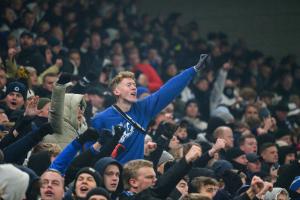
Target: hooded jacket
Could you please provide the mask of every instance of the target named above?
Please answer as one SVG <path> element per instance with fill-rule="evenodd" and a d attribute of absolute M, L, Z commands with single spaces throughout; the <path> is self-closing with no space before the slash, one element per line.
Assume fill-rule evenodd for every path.
<path fill-rule="evenodd" d="M 9 200 L 16 200 L 25 198 L 25 193 L 29 184 L 29 176 L 27 173 L 23 172 L 12 165 L 10 164 L 4 164 L 0 165 L 0 196 L 2 199 Z"/>
<path fill-rule="evenodd" d="M 106 169 L 109 165 L 116 165 L 119 169 L 120 173 L 118 186 L 116 192 L 112 193 L 111 196 L 112 199 L 116 199 L 115 198 L 121 191 L 122 193 L 123 188 L 122 175 L 123 168 L 121 164 L 116 160 L 110 157 L 105 157 L 100 159 L 95 163 L 94 167 L 99 173 L 102 177 L 104 177 L 104 173 Z M 104 186 L 105 188 L 105 185 Z"/>
<path fill-rule="evenodd" d="M 46 137 L 45 140 L 46 142 L 57 143 L 60 147 L 64 148 L 68 144 L 79 134 L 84 132 L 87 128 L 85 120 L 79 125 L 77 118 L 78 107 L 82 106 L 85 110 L 86 104 L 82 94 L 65 94 L 66 90 L 66 86 L 57 84 L 54 88 L 52 93 L 51 102 L 51 108 L 49 114 L 49 119 L 52 126 L 54 130 L 55 134 Z"/>
<path fill-rule="evenodd" d="M 263 199 L 268 200 L 278 200 L 278 196 L 281 192 L 287 194 L 287 196 L 288 198 L 286 199 L 289 199 L 289 195 L 286 189 L 277 187 L 275 187 L 271 192 L 269 191 L 265 194 L 265 198 Z"/>

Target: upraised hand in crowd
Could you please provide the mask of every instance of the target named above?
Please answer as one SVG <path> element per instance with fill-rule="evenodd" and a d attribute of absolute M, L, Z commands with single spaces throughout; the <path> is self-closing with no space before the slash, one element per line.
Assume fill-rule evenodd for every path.
<path fill-rule="evenodd" d="M 198 146 L 197 145 L 193 145 L 185 156 L 185 158 L 188 164 L 189 163 L 190 163 L 196 160 L 201 156 L 202 152 L 201 148 Z"/>
<path fill-rule="evenodd" d="M 224 139 L 218 138 L 215 143 L 209 151 L 210 152 L 208 152 L 211 157 L 215 155 L 214 154 L 219 152 L 220 150 L 225 148 L 226 142 Z"/>
<path fill-rule="evenodd" d="M 198 71 L 203 71 L 207 69 L 209 67 L 210 57 L 208 54 L 202 54 L 201 53 L 200 58 L 198 62 L 194 67 L 195 70 Z"/>
<path fill-rule="evenodd" d="M 35 116 L 39 114 L 42 111 L 38 110 L 37 106 L 39 101 L 39 96 L 35 96 L 31 97 L 31 98 L 27 100 L 26 108 L 25 109 L 24 116 Z"/>
<path fill-rule="evenodd" d="M 89 127 L 86 131 L 77 137 L 78 142 L 82 145 L 84 145 L 86 142 L 91 141 L 95 141 L 93 142 L 97 141 L 97 140 L 99 136 L 99 135 L 96 129 L 95 129 L 91 127 Z"/>

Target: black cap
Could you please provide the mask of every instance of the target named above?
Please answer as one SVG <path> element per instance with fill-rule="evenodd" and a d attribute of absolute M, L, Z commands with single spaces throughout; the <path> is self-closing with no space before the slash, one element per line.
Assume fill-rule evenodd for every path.
<path fill-rule="evenodd" d="M 248 153 L 250 154 L 246 154 L 246 159 L 247 157 L 248 162 L 254 163 L 258 161 L 260 161 L 261 157 L 255 153 Z"/>
<path fill-rule="evenodd" d="M 101 195 L 107 198 L 107 200 L 110 200 L 110 195 L 108 191 L 101 187 L 97 187 L 92 189 L 87 193 L 86 198 L 87 199 L 88 199 L 94 195 Z"/>
<path fill-rule="evenodd" d="M 28 31 L 25 31 L 21 33 L 20 38 L 27 36 L 33 38 L 33 33 L 32 33 Z"/>
<path fill-rule="evenodd" d="M 235 148 L 228 149 L 226 152 L 226 156 L 227 160 L 231 161 L 232 160 L 239 157 L 240 156 L 245 154 L 240 148 L 234 147 Z"/>

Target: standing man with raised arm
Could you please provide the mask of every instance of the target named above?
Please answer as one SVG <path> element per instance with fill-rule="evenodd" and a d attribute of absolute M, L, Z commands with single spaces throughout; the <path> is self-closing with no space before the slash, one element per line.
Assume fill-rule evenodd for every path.
<path fill-rule="evenodd" d="M 113 157 L 123 164 L 131 160 L 144 158 L 144 138 L 146 133 L 146 129 L 151 119 L 156 116 L 159 112 L 177 97 L 181 92 L 190 82 L 196 74 L 197 72 L 201 72 L 208 67 L 207 61 L 208 59 L 208 54 L 201 54 L 198 63 L 194 66 L 187 69 L 178 75 L 172 78 L 157 91 L 144 99 L 138 100 L 136 96 L 137 92 L 136 84 L 133 73 L 127 71 L 121 72 L 111 81 L 111 89 L 116 98 L 116 104 L 97 114 L 92 120 L 92 126 L 98 130 L 105 129 L 111 130 L 114 125 L 122 125 L 125 129 L 124 133 L 112 154 Z"/>

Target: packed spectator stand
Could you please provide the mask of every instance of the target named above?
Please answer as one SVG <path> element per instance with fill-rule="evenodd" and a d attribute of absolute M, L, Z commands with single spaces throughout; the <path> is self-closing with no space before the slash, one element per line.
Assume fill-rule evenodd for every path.
<path fill-rule="evenodd" d="M 190 21 L 183 25 L 179 21 L 183 14 L 174 12 L 168 15 L 151 16 L 147 14 L 139 15 L 137 2 L 133 0 L 103 0 L 99 1 L 63 0 L 8 0 L 0 2 L 1 15 L 0 28 L 0 200 L 39 199 L 107 200 L 156 199 L 179 200 L 227 200 L 258 199 L 275 200 L 300 199 L 300 66 L 295 55 L 283 55 L 279 61 L 261 51 L 249 49 L 242 39 L 229 40 L 228 35 L 220 31 L 202 35 L 198 22 Z"/>

